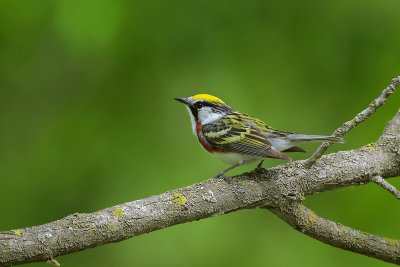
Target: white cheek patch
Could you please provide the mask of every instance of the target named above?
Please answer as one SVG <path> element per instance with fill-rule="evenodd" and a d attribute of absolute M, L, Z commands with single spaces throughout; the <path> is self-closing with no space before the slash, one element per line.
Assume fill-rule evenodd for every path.
<path fill-rule="evenodd" d="M 194 117 L 189 107 L 187 105 L 186 107 L 187 109 L 191 119 L 193 134 L 196 134 L 196 122 Z"/>
<path fill-rule="evenodd" d="M 223 117 L 224 115 L 225 114 L 217 113 L 213 112 L 211 108 L 209 107 L 204 107 L 200 109 L 198 113 L 198 119 L 201 124 L 204 125 L 211 122 L 215 121 Z"/>

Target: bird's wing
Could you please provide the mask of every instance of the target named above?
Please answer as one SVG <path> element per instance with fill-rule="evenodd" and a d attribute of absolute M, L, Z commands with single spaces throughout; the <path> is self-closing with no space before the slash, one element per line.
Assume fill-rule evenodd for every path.
<path fill-rule="evenodd" d="M 266 135 L 255 125 L 247 121 L 243 120 L 243 116 L 238 116 L 235 114 L 229 114 L 216 122 L 204 125 L 203 124 L 202 134 L 206 142 L 215 147 L 226 151 L 252 155 L 267 158 L 277 158 L 287 160 L 291 160 L 289 157 L 276 150 L 272 149 L 272 146 Z"/>

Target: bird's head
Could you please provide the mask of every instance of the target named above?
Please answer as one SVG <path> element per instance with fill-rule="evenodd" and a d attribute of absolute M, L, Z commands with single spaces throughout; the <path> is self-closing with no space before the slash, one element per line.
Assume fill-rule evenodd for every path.
<path fill-rule="evenodd" d="M 207 94 L 198 94 L 187 98 L 174 98 L 176 100 L 183 103 L 187 106 L 189 113 L 191 116 L 192 122 L 198 122 L 204 125 L 205 124 L 219 119 L 225 115 L 233 109 L 227 105 L 220 99 L 214 96 Z"/>

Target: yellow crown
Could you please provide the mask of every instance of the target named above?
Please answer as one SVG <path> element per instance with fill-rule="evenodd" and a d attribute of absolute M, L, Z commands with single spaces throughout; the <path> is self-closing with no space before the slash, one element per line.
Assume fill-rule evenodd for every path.
<path fill-rule="evenodd" d="M 205 100 L 207 101 L 216 103 L 221 104 L 225 104 L 222 100 L 214 96 L 207 94 L 199 94 L 195 95 L 191 98 L 198 100 Z"/>

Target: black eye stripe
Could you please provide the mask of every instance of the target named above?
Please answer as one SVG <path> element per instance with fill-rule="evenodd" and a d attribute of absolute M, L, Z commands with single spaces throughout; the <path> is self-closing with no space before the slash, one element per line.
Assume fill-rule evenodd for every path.
<path fill-rule="evenodd" d="M 202 102 L 197 102 L 196 104 L 195 102 L 195 106 L 198 110 L 199 109 L 204 106 L 204 103 Z"/>
<path fill-rule="evenodd" d="M 192 106 L 191 108 L 190 106 L 190 109 L 192 113 L 192 114 L 197 121 L 198 119 L 198 109 L 196 107 Z"/>
<path fill-rule="evenodd" d="M 223 105 L 206 101 L 197 101 L 195 102 L 188 105 L 188 106 L 190 109 L 192 114 L 196 120 L 197 122 L 198 118 L 198 114 L 202 107 L 207 107 L 211 108 L 211 112 L 223 114 L 226 113 L 231 112 L 234 110 L 232 108 L 224 104 Z"/>
<path fill-rule="evenodd" d="M 201 101 L 197 102 L 192 105 L 197 109 L 199 109 L 205 106 L 208 107 L 213 107 L 217 108 L 218 106 L 218 105 L 213 103 Z"/>

